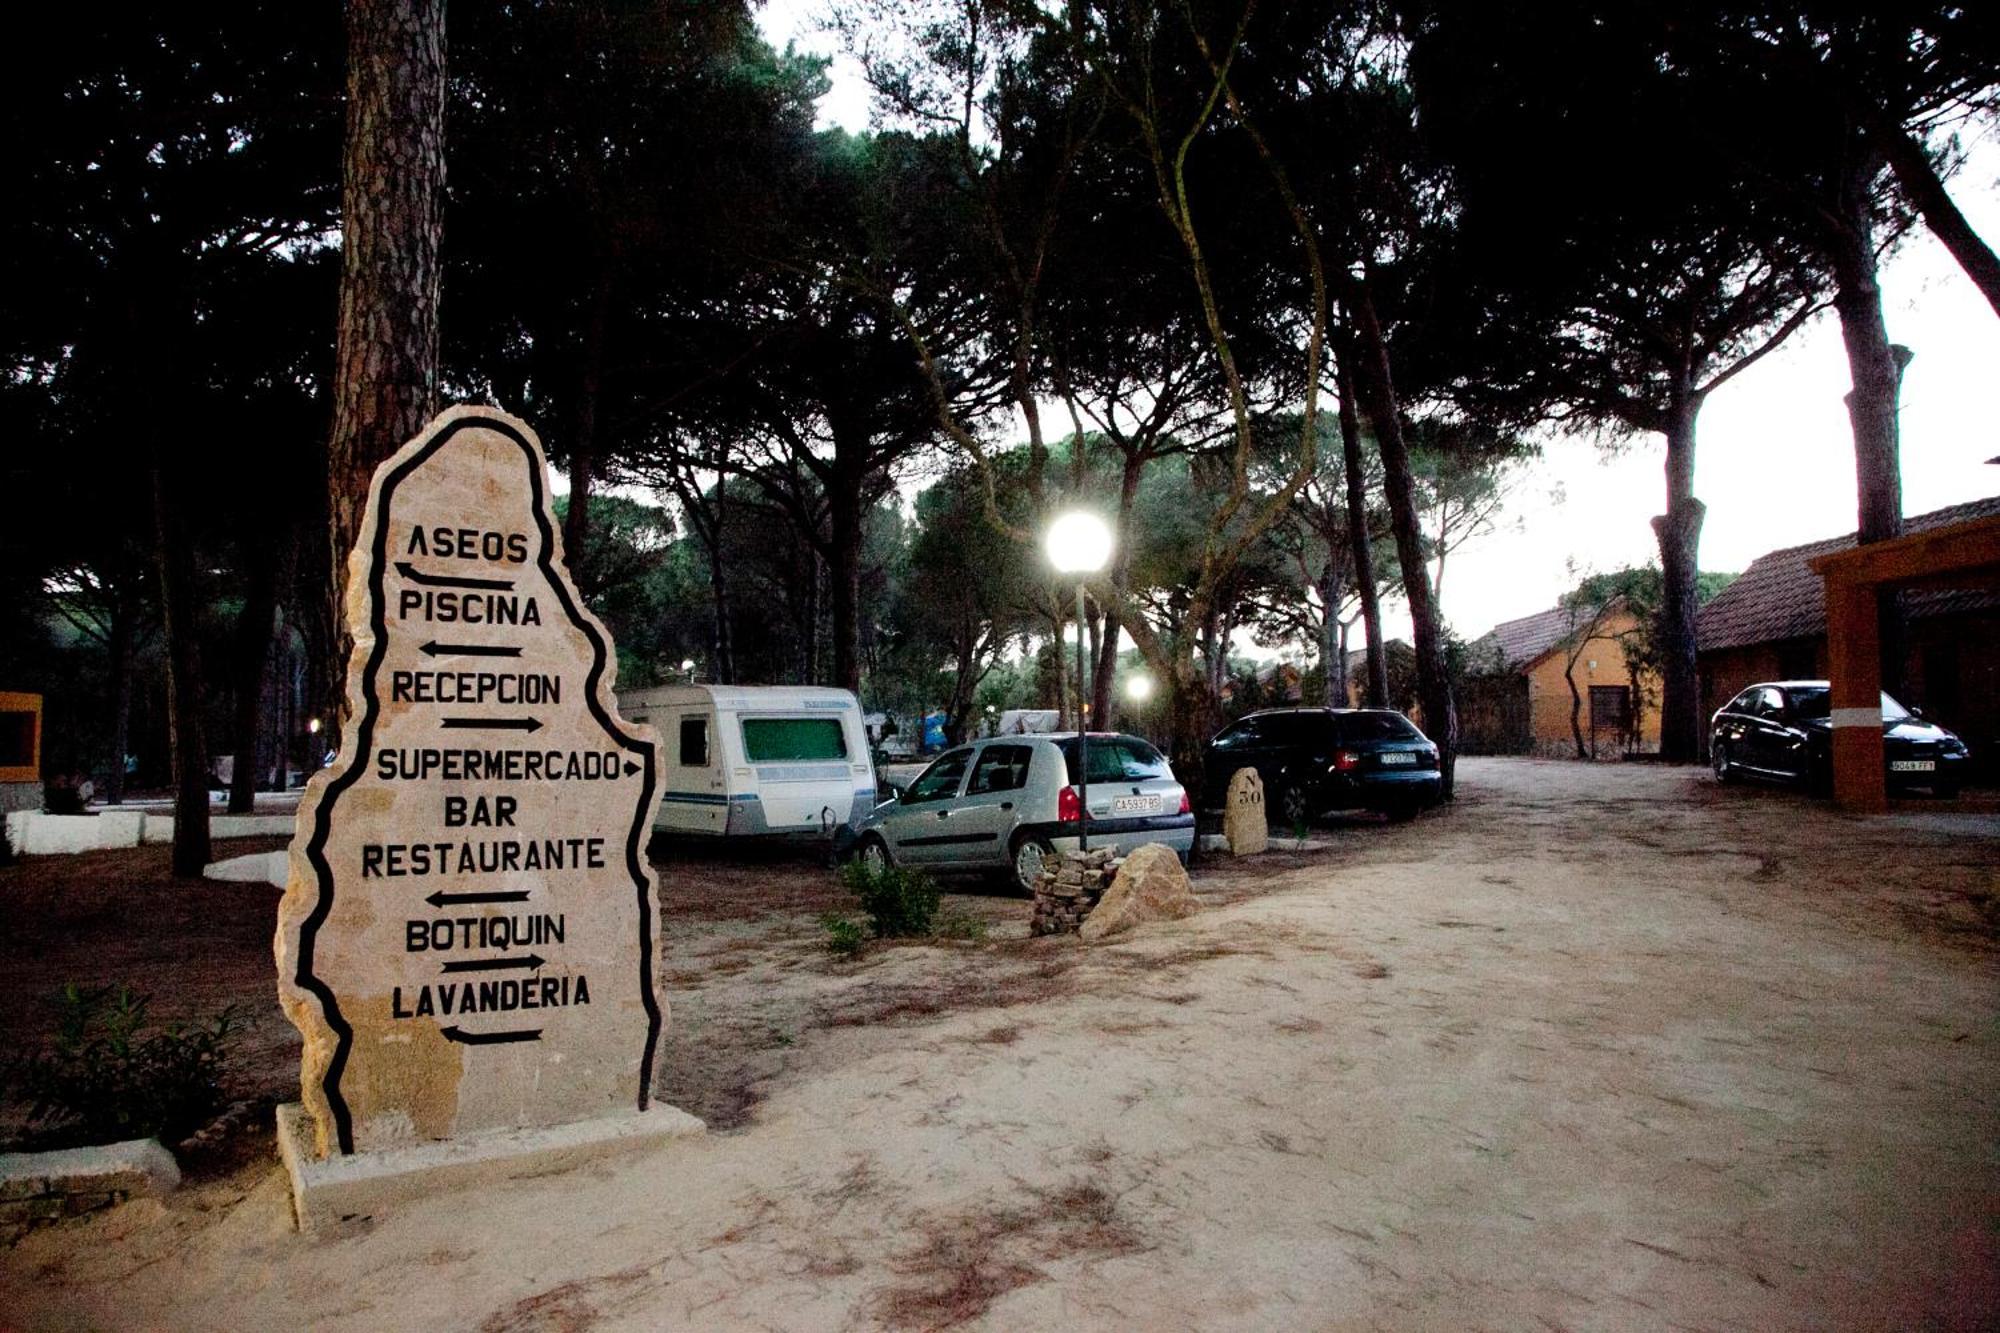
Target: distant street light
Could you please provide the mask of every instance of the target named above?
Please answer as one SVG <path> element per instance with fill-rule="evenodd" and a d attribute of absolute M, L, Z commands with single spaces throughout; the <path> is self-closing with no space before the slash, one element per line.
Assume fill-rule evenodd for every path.
<path fill-rule="evenodd" d="M 1150 696 L 1152 692 L 1152 682 L 1146 676 L 1135 676 L 1128 680 L 1126 690 L 1129 699 L 1135 704 L 1143 704 Z"/>
<path fill-rule="evenodd" d="M 1085 587 L 1088 575 L 1104 569 L 1112 550 L 1112 533 L 1100 517 L 1087 511 L 1075 510 L 1056 518 L 1046 536 L 1046 551 L 1056 572 L 1077 575 L 1077 689 L 1079 821 L 1079 851 L 1088 850 L 1088 724 L 1085 701 L 1087 694 Z"/>

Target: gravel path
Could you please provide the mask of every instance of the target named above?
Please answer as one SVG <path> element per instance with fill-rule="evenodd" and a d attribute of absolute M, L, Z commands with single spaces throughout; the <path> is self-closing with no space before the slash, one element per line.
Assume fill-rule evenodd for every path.
<path fill-rule="evenodd" d="M 1098 949 L 1026 939 L 1024 902 L 954 894 L 952 904 L 990 924 L 986 943 L 878 948 L 858 964 L 836 964 L 818 949 L 815 916 L 833 902 L 823 872 L 802 863 L 668 865 L 667 949 L 674 1024 L 662 1089 L 719 1127 L 711 1135 L 620 1162 L 435 1201 L 307 1239 L 288 1230 L 283 1179 L 259 1150 L 211 1170 L 177 1195 L 35 1234 L 0 1257 L 0 1326 L 536 1329 L 991 1327 L 1977 1328 L 2000 1307 L 2000 1005 L 1995 817 L 1924 811 L 1859 822 L 1788 791 L 1725 790 L 1689 770 L 1473 759 L 1454 807 L 1398 827 L 1357 819 L 1318 834 L 1328 849 L 1215 866 L 1199 877 L 1205 912 Z"/>

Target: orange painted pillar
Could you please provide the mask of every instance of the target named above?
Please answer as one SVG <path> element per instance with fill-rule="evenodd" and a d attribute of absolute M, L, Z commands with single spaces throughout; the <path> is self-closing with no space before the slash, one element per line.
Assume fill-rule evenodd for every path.
<path fill-rule="evenodd" d="M 1877 814 L 1888 810 L 1882 722 L 1877 591 L 1874 584 L 1856 584 L 1828 576 L 1825 586 L 1831 692 L 1834 798 L 1844 809 Z"/>

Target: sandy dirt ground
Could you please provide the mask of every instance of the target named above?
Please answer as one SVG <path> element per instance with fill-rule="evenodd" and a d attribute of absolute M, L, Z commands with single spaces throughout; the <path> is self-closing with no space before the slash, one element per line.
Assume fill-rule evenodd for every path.
<path fill-rule="evenodd" d="M 1686 769 L 1466 760 L 1456 806 L 1401 826 L 1350 820 L 1318 835 L 1330 848 L 1211 867 L 1197 879 L 1205 912 L 1098 948 L 1025 938 L 1026 903 L 970 893 L 948 901 L 992 923 L 986 943 L 879 947 L 857 964 L 825 956 L 814 917 L 838 901 L 824 872 L 804 864 L 666 865 L 671 1034 L 662 1091 L 715 1126 L 711 1135 L 563 1175 L 518 1180 L 303 1237 L 290 1230 L 285 1185 L 260 1130 L 174 1195 L 34 1233 L 0 1258 L 0 1326 L 507 1330 L 925 1327 L 1743 1329 L 1992 1327 L 2000 1304 L 2000 817 L 1922 810 L 1861 822 L 1789 791 L 1723 788 Z M 0 871 L 0 902 L 18 930 L 22 900 Z"/>

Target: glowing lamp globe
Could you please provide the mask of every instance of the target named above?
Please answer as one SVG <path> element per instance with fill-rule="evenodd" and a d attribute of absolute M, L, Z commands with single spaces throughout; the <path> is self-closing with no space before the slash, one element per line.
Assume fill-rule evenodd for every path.
<path fill-rule="evenodd" d="M 1112 547 L 1112 535 L 1106 524 L 1097 515 L 1084 511 L 1072 511 L 1057 518 L 1050 528 L 1046 538 L 1046 550 L 1054 570 L 1068 574 L 1086 574 L 1102 570 L 1108 562 Z"/>
<path fill-rule="evenodd" d="M 1129 698 L 1136 703 L 1144 701 L 1149 698 L 1152 692 L 1152 684 L 1149 678 L 1142 676 L 1137 676 L 1127 681 L 1126 692 Z"/>

